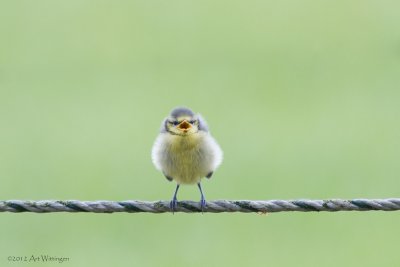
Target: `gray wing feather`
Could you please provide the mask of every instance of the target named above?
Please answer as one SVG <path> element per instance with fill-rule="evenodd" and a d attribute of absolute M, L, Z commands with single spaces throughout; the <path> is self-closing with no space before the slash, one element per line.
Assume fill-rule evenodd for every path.
<path fill-rule="evenodd" d="M 209 131 L 207 123 L 204 119 L 200 114 L 197 114 L 198 119 L 199 123 L 199 130 L 206 132 L 208 132 Z"/>

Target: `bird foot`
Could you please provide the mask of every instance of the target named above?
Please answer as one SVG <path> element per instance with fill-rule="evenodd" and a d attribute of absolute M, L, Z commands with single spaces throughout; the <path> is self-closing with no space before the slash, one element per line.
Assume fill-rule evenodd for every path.
<path fill-rule="evenodd" d="M 173 214 L 176 210 L 177 206 L 177 199 L 175 198 L 171 200 L 170 203 L 170 209 Z"/>
<path fill-rule="evenodd" d="M 206 200 L 205 199 L 201 199 L 200 201 L 200 205 L 202 213 L 203 213 L 204 209 L 205 211 L 206 205 Z"/>

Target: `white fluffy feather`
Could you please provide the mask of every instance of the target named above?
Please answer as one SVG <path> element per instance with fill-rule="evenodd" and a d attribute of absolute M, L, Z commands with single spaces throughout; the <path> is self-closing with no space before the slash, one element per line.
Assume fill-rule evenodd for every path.
<path fill-rule="evenodd" d="M 204 177 L 210 173 L 215 171 L 217 167 L 221 164 L 223 156 L 222 150 L 209 132 L 199 131 L 198 132 L 185 136 L 169 134 L 168 132 L 160 133 L 155 142 L 152 149 L 152 160 L 156 168 L 164 173 L 163 174 L 173 179 L 179 184 L 193 184 L 197 183 Z"/>

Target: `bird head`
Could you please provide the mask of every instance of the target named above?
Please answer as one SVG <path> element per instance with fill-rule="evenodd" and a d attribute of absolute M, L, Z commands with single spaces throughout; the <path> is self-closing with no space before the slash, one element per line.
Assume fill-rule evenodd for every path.
<path fill-rule="evenodd" d="M 185 108 L 180 107 L 172 110 L 169 116 L 165 121 L 165 131 L 175 135 L 180 135 L 184 136 L 196 133 L 200 130 L 200 119 L 199 115 L 194 114 L 192 110 Z"/>

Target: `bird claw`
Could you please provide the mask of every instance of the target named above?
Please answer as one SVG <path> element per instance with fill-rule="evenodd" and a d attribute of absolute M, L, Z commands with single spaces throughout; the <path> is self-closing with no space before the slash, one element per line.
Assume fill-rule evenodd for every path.
<path fill-rule="evenodd" d="M 177 199 L 175 198 L 176 199 L 172 199 L 170 202 L 170 209 L 173 214 L 176 210 L 177 206 Z"/>
<path fill-rule="evenodd" d="M 200 202 L 201 211 L 203 214 L 204 209 L 205 211 L 206 205 L 206 200 L 205 199 L 201 199 Z"/>

